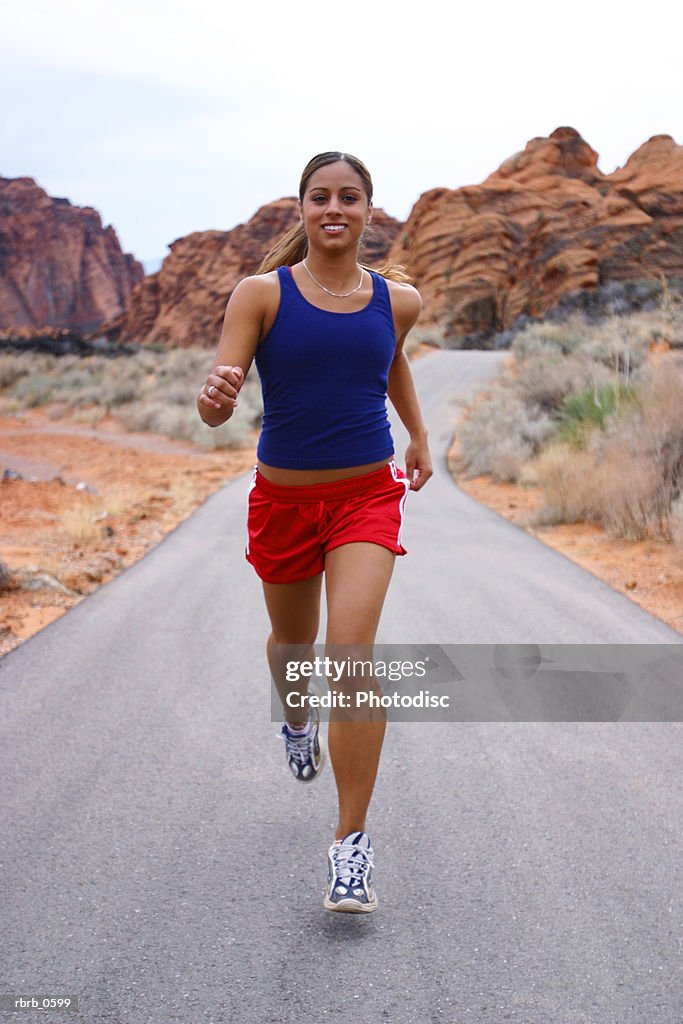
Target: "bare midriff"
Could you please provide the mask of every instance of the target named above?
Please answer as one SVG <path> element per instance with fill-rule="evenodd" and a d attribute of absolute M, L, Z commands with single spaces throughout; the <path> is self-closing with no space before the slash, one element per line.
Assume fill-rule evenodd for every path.
<path fill-rule="evenodd" d="M 289 486 L 296 485 L 307 485 L 331 482 L 351 477 L 363 475 L 377 470 L 387 465 L 391 459 L 387 458 L 373 463 L 336 469 L 322 469 L 296 470 L 273 467 L 265 464 L 258 460 L 257 465 L 259 471 L 265 479 L 273 483 Z"/>

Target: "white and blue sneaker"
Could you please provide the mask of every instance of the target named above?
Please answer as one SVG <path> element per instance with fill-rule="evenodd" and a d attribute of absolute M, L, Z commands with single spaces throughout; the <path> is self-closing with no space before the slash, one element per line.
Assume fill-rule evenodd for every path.
<path fill-rule="evenodd" d="M 324 902 L 325 909 L 336 912 L 359 913 L 369 913 L 377 910 L 378 900 L 372 885 L 373 848 L 369 837 L 363 832 L 352 832 L 339 842 L 335 842 L 328 851 L 328 882 Z"/>
<path fill-rule="evenodd" d="M 321 745 L 319 737 L 319 715 L 316 709 L 310 709 L 308 720 L 305 730 L 301 731 L 293 731 L 286 722 L 281 726 L 280 736 L 284 739 L 286 751 L 287 764 L 294 778 L 302 782 L 309 783 L 315 780 L 320 773 L 324 762 L 324 750 Z"/>

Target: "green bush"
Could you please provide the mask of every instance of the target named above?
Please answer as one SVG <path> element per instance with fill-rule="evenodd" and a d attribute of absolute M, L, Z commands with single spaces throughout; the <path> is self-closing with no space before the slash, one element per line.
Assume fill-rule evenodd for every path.
<path fill-rule="evenodd" d="M 542 453 L 537 463 L 537 473 L 547 502 L 540 517 L 547 522 L 571 522 L 587 520 L 599 523 L 613 536 L 629 540 L 653 537 L 671 541 L 676 536 L 683 482 L 683 362 L 674 354 L 654 364 L 631 389 L 624 404 L 622 388 L 618 411 L 606 411 L 616 397 L 603 394 L 602 406 L 585 396 L 574 396 L 575 430 L 584 432 L 582 446 L 553 444 Z"/>
<path fill-rule="evenodd" d="M 590 387 L 579 393 L 570 395 L 565 398 L 558 412 L 559 429 L 558 434 L 560 440 L 580 447 L 584 444 L 587 431 L 597 428 L 603 429 L 608 418 L 623 409 L 634 397 L 634 386 L 624 385 L 612 381 L 596 387 Z"/>
<path fill-rule="evenodd" d="M 609 379 L 609 373 L 603 366 L 587 357 L 582 351 L 563 356 L 557 350 L 528 356 L 519 363 L 516 388 L 521 398 L 529 405 L 536 405 L 551 415 L 556 415 L 566 398 L 591 386 L 597 385 Z"/>

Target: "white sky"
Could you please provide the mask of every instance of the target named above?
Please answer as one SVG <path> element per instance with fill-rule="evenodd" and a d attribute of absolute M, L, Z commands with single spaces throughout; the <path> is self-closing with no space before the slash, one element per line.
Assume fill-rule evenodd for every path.
<path fill-rule="evenodd" d="M 479 182 L 532 139 L 565 124 L 576 128 L 599 154 L 599 168 L 609 174 L 652 134 L 666 133 L 683 143 L 683 7 L 681 3 L 583 0 L 561 5 L 529 0 L 452 3 L 434 0 L 337 3 L 289 0 L 115 0 L 0 0 L 0 175 L 34 177 L 47 192 L 96 209 L 116 230 L 124 249 L 149 262 L 165 255 L 168 242 L 197 229 L 227 229 L 248 219 L 262 203 L 296 193 L 301 170 L 311 155 L 331 148 L 353 152 L 367 164 L 375 182 L 375 203 L 403 220 L 421 193 L 436 186 L 454 187 Z"/>

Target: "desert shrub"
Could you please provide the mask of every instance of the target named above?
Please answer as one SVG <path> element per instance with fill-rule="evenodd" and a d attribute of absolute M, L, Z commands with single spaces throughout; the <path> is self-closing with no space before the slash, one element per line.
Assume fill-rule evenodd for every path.
<path fill-rule="evenodd" d="M 126 375 L 119 378 L 115 378 L 109 381 L 107 386 L 103 388 L 102 396 L 106 405 L 110 408 L 115 408 L 124 404 L 133 402 L 139 393 L 139 384 L 132 375 Z"/>
<path fill-rule="evenodd" d="M 20 378 L 10 390 L 10 394 L 19 404 L 29 408 L 34 408 L 46 404 L 52 397 L 55 386 L 55 378 L 45 373 L 38 372 L 29 374 Z"/>
<path fill-rule="evenodd" d="M 539 456 L 535 464 L 536 477 L 543 491 L 545 504 L 536 515 L 537 523 L 571 523 L 595 518 L 596 493 L 600 485 L 595 473 L 595 460 L 592 452 L 577 450 L 562 442 L 553 442 Z"/>
<path fill-rule="evenodd" d="M 576 451 L 567 446 L 549 449 L 538 461 L 538 479 L 544 491 L 546 507 L 542 514 L 548 520 L 571 522 L 581 518 L 600 522 L 613 536 L 631 540 L 652 536 L 672 540 L 677 529 L 676 512 L 680 502 L 683 476 L 683 366 L 676 356 L 662 359 L 650 367 L 625 406 L 604 420 L 603 430 L 590 433 L 584 450 Z"/>
<path fill-rule="evenodd" d="M 11 387 L 19 380 L 30 372 L 30 365 L 28 360 L 23 355 L 11 353 L 0 353 L 0 391 Z"/>
<path fill-rule="evenodd" d="M 671 334 L 669 319 L 660 309 L 609 317 L 597 325 L 582 324 L 574 317 L 571 332 L 562 324 L 530 324 L 513 339 L 511 350 L 515 356 L 520 393 L 528 401 L 534 401 L 550 412 L 559 407 L 567 396 L 610 381 L 629 382 L 645 364 L 649 348 L 653 341 L 668 340 Z"/>
<path fill-rule="evenodd" d="M 521 398 L 527 403 L 537 405 L 549 414 L 556 412 L 569 395 L 600 384 L 609 378 L 608 370 L 582 353 L 565 356 L 552 351 L 527 357 L 518 365 L 517 372 L 518 383 L 517 390 Z"/>
<path fill-rule="evenodd" d="M 661 274 L 661 294 L 659 308 L 663 318 L 666 335 L 666 339 L 673 348 L 683 348 L 683 294 L 679 288 L 675 290 L 671 288 L 665 277 Z"/>
<path fill-rule="evenodd" d="M 94 375 L 86 375 L 80 376 L 70 375 L 66 378 L 60 378 L 56 380 L 51 401 L 62 401 L 66 403 L 68 409 L 79 409 L 90 406 L 100 407 L 103 415 L 107 407 L 103 399 L 108 384 Z"/>
<path fill-rule="evenodd" d="M 643 452 L 633 453 L 628 451 L 616 433 L 607 443 L 593 444 L 587 449 L 578 451 L 566 445 L 552 445 L 538 459 L 537 474 L 544 493 L 545 506 L 537 513 L 536 522 L 544 523 L 591 521 L 601 524 L 612 536 L 632 540 L 641 539 L 651 533 L 662 537 L 662 519 L 657 509 L 658 488 L 654 469 Z"/>
<path fill-rule="evenodd" d="M 583 352 L 588 359 L 601 364 L 614 375 L 627 379 L 641 366 L 646 359 L 649 345 L 657 333 L 656 318 L 654 312 L 647 314 L 632 314 L 627 316 L 613 317 L 594 327 L 583 347 Z"/>
<path fill-rule="evenodd" d="M 214 352 L 204 348 L 190 347 L 170 350 L 167 354 L 165 363 L 170 373 L 175 376 L 183 376 L 194 377 L 198 374 L 203 374 L 213 364 Z"/>
<path fill-rule="evenodd" d="M 590 386 L 598 386 L 609 379 L 611 371 L 588 351 L 592 330 L 582 317 L 575 315 L 565 323 L 551 323 L 529 324 L 515 336 L 510 347 L 515 360 L 513 373 L 516 393 L 528 404 L 539 407 L 553 416 L 569 395 L 581 392 Z"/>
<path fill-rule="evenodd" d="M 69 416 L 77 422 L 95 425 L 112 409 L 124 428 L 133 431 L 152 431 L 207 447 L 236 447 L 253 444 L 251 431 L 260 424 L 262 405 L 259 379 L 254 369 L 241 390 L 238 412 L 225 426 L 209 429 L 200 420 L 196 410 L 196 395 L 213 363 L 214 353 L 201 348 L 151 351 L 143 348 L 131 356 L 109 359 L 99 355 L 80 358 L 72 355 L 58 357 L 32 353 L 0 355 L 0 389 L 3 393 L 0 408 L 10 413 L 47 404 L 51 420 Z"/>
<path fill-rule="evenodd" d="M 58 420 L 67 416 L 71 408 L 68 402 L 51 402 L 47 411 L 47 417 L 52 420 Z"/>
<path fill-rule="evenodd" d="M 548 354 L 553 353 L 565 356 L 580 349 L 584 344 L 591 330 L 583 317 L 576 315 L 569 318 L 563 323 L 544 322 L 528 324 L 516 335 L 511 345 L 511 350 L 517 359 L 521 360 L 543 353 Z"/>
<path fill-rule="evenodd" d="M 539 408 L 530 408 L 507 387 L 495 387 L 474 406 L 459 426 L 460 457 L 468 476 L 490 473 L 499 480 L 510 481 L 517 480 L 525 462 L 535 455 L 554 428 L 552 420 Z"/>
<path fill-rule="evenodd" d="M 106 409 L 98 405 L 79 405 L 75 407 L 70 406 L 68 410 L 68 415 L 70 419 L 79 424 L 91 427 L 96 427 L 101 421 L 106 413 Z"/>
<path fill-rule="evenodd" d="M 652 536 L 670 539 L 670 502 L 660 479 L 646 452 L 630 452 L 620 443 L 622 439 L 615 436 L 602 452 L 602 458 L 595 460 L 595 473 L 600 477 L 600 488 L 596 500 L 595 515 L 608 532 L 613 536 L 629 540 L 637 540 Z"/>
<path fill-rule="evenodd" d="M 181 407 L 187 407 L 190 403 L 194 408 L 195 400 L 194 390 L 188 390 L 187 386 L 178 382 L 173 382 L 164 387 L 162 395 L 157 392 L 157 396 L 161 398 L 169 405 Z"/>
<path fill-rule="evenodd" d="M 123 360 L 116 360 L 118 374 L 124 373 L 137 379 L 139 379 L 149 374 L 153 374 L 158 363 L 160 355 L 145 348 L 139 350 L 132 356 Z"/>
<path fill-rule="evenodd" d="M 460 426 L 460 463 L 470 475 L 489 473 L 500 480 L 539 480 L 546 503 L 539 515 L 543 522 L 590 520 L 601 523 L 612 535 L 630 539 L 651 536 L 671 539 L 683 531 L 681 522 L 683 466 L 683 360 L 674 340 L 683 314 L 678 294 L 665 296 L 659 306 L 590 323 L 577 313 L 564 323 L 527 324 L 512 340 L 513 364 L 502 371 L 493 387 L 468 410 Z M 673 350 L 650 360 L 649 351 L 656 342 L 666 342 Z"/>
<path fill-rule="evenodd" d="M 637 405 L 614 424 L 615 438 L 609 440 L 624 448 L 633 461 L 639 460 L 644 478 L 651 483 L 639 508 L 645 508 L 646 529 L 671 540 L 675 505 L 680 497 L 683 478 L 683 361 L 674 353 L 651 365 L 637 389 Z"/>
<path fill-rule="evenodd" d="M 60 373 L 55 380 L 55 390 L 62 392 L 71 392 L 77 394 L 85 392 L 91 389 L 93 385 L 99 384 L 101 380 L 101 375 L 93 366 L 88 364 L 88 360 L 84 359 L 80 365 Z"/>
<path fill-rule="evenodd" d="M 558 435 L 561 440 L 580 446 L 584 444 L 587 431 L 597 428 L 604 428 L 607 419 L 635 397 L 634 387 L 610 381 L 599 386 L 590 387 L 579 393 L 570 395 L 565 398 L 558 412 L 558 420 L 560 424 Z"/>
<path fill-rule="evenodd" d="M 442 348 L 446 347 L 444 332 L 441 328 L 435 326 L 431 327 L 415 327 L 409 333 L 404 344 L 404 352 L 409 356 L 423 344 L 427 344 L 436 348 Z"/>
<path fill-rule="evenodd" d="M 169 438 L 189 441 L 193 440 L 196 416 L 196 411 L 191 407 L 168 403 L 162 405 L 156 403 L 157 414 L 150 427 L 148 428 Z"/>
<path fill-rule="evenodd" d="M 0 561 L 0 593 L 11 588 L 13 577 L 11 569 L 4 563 Z"/>
<path fill-rule="evenodd" d="M 117 413 L 119 421 L 126 431 L 133 432 L 146 432 L 163 433 L 162 426 L 170 427 L 171 421 L 175 432 L 170 436 L 178 437 L 178 420 L 175 415 L 171 416 L 167 415 L 170 407 L 164 402 L 156 400 L 136 401 L 120 406 Z M 180 436 L 186 437 L 186 433 L 181 432 Z"/>
<path fill-rule="evenodd" d="M 234 416 L 226 423 L 216 428 L 210 428 L 201 421 L 194 405 L 176 405 L 157 400 L 142 403 L 136 402 L 119 408 L 118 414 L 121 424 L 127 431 L 157 433 L 173 439 L 187 441 L 208 449 L 228 447 L 243 447 L 253 443 L 250 434 L 252 426 L 246 417 Z"/>
<path fill-rule="evenodd" d="M 40 356 L 36 359 L 31 352 L 15 357 L 21 361 L 27 372 L 18 377 L 18 368 L 14 371 L 15 383 L 5 388 L 6 396 L 15 401 L 18 407 L 32 408 L 55 402 L 67 413 L 71 410 L 89 404 L 101 402 L 102 389 L 107 379 L 107 373 L 114 361 L 99 356 L 80 359 L 75 356 Z"/>
<path fill-rule="evenodd" d="M 197 419 L 192 440 L 201 447 L 209 449 L 234 448 L 242 448 L 250 446 L 253 442 L 253 436 L 247 423 L 236 418 L 232 418 L 224 424 L 215 428 L 208 427 Z"/>

